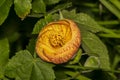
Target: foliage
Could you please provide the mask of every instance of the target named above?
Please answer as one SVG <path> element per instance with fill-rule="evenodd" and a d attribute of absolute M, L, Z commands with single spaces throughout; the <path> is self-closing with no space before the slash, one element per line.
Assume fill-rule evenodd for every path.
<path fill-rule="evenodd" d="M 118 80 L 120 77 L 120 27 L 119 29 L 120 23 L 120 1 L 118 0 L 101 0 L 97 1 L 91 0 L 87 0 L 83 1 L 79 0 L 22 0 L 0 0 L 0 79 L 3 80 L 14 80 L 12 79 L 19 80 Z M 42 60 L 36 55 L 35 48 L 36 41 L 38 34 L 43 27 L 48 23 L 54 21 L 62 19 L 60 18 L 65 18 L 73 20 L 78 26 L 81 32 L 81 38 L 82 40 L 81 45 L 76 55 L 68 62 L 64 64 L 54 65 L 56 64 L 48 63 Z"/>

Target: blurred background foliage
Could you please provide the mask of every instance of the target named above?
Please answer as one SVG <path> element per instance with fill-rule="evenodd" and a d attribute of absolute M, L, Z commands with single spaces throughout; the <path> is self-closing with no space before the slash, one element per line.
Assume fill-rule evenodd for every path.
<path fill-rule="evenodd" d="M 47 80 L 46 75 L 50 75 L 45 72 L 46 71 L 50 71 L 51 76 L 49 80 L 55 80 L 53 79 L 60 80 L 120 80 L 120 0 L 0 0 L 0 79 L 3 80 Z M 36 59 L 36 54 L 34 50 L 35 45 L 35 41 L 39 32 L 43 26 L 47 24 L 48 22 L 55 21 L 60 19 L 61 15 L 65 18 L 71 19 L 77 23 L 81 31 L 82 37 L 82 45 L 74 59 L 73 59 L 69 62 L 65 64 L 57 65 L 53 65 L 52 63 L 52 69 L 51 69 L 51 64 L 49 64 L 40 60 L 36 61 L 35 63 L 40 65 L 37 65 L 39 69 L 42 73 L 43 70 L 43 77 L 35 76 L 40 74 L 37 70 L 37 68 L 33 69 L 32 73 L 36 74 L 29 78 L 26 78 L 22 77 L 22 73 L 18 72 L 20 76 L 18 76 L 22 79 L 19 79 L 17 74 L 17 78 L 14 71 L 13 72 L 8 70 L 10 67 L 10 70 L 16 70 L 17 72 L 17 67 L 12 68 L 10 64 L 14 64 L 12 66 L 18 65 L 16 64 L 18 63 L 22 63 L 22 61 L 17 58 L 16 52 L 17 52 L 19 57 L 24 57 L 23 56 L 22 53 L 26 53 L 26 57 L 30 58 L 32 61 L 32 59 L 29 54 L 30 52 L 31 54 Z M 42 66 L 50 69 L 43 69 L 39 66 L 41 65 Z M 13 75 L 9 75 L 9 73 L 14 73 L 14 77 Z M 21 51 L 27 49 L 29 52 L 25 51 Z M 27 67 L 23 67 L 24 71 Z M 5 68 L 6 64 L 8 69 Z M 6 73 L 6 71 L 10 71 Z"/>

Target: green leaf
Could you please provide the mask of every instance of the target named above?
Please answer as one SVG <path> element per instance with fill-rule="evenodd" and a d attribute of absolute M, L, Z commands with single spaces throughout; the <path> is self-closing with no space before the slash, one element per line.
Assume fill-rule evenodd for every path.
<path fill-rule="evenodd" d="M 48 5 L 55 4 L 59 2 L 61 0 L 44 0 L 44 2 Z"/>
<path fill-rule="evenodd" d="M 5 1 L 7 0 L 0 0 L 0 7 Z"/>
<path fill-rule="evenodd" d="M 15 4 L 14 8 L 16 13 L 19 17 L 23 19 L 29 14 L 32 7 L 31 2 L 31 0 L 14 0 L 14 6 Z"/>
<path fill-rule="evenodd" d="M 120 36 L 114 32 L 110 29 L 108 29 L 97 24 L 97 22 L 92 18 L 88 15 L 84 13 L 77 13 L 76 15 L 76 11 L 74 9 L 70 11 L 64 10 L 63 9 L 62 13 L 64 17 L 65 18 L 70 19 L 76 22 L 77 24 L 78 22 L 78 25 L 81 31 L 81 29 L 84 29 L 93 33 L 101 32 L 105 32 L 103 33 L 98 34 L 103 37 L 114 38 L 120 38 Z"/>
<path fill-rule="evenodd" d="M 55 70 L 55 72 L 56 80 L 65 80 L 63 79 L 67 78 L 67 76 L 64 72 L 64 70 L 59 69 L 61 70 Z"/>
<path fill-rule="evenodd" d="M 0 10 L 0 25 L 2 25 L 2 24 L 6 19 L 9 13 L 10 7 L 12 6 L 13 0 L 8 0 L 3 3 L 1 3 Z M 3 2 L 5 0 L 1 1 Z"/>
<path fill-rule="evenodd" d="M 42 28 L 46 25 L 46 23 L 45 19 L 41 19 L 38 21 L 37 22 L 34 27 L 32 33 L 33 34 L 38 34 Z"/>
<path fill-rule="evenodd" d="M 3 78 L 4 72 L 5 67 L 7 62 L 8 62 L 9 56 L 9 46 L 8 39 L 4 37 L 0 38 L 0 79 Z"/>
<path fill-rule="evenodd" d="M 99 63 L 100 65 L 98 57 L 92 56 L 90 56 L 86 61 L 84 65 L 85 67 L 98 68 L 99 68 Z"/>
<path fill-rule="evenodd" d="M 15 56 L 11 59 L 7 65 L 6 70 L 6 75 L 11 78 L 20 78 L 24 80 L 25 78 L 26 80 L 30 79 L 30 75 L 32 71 L 32 65 L 33 67 L 32 63 L 31 63 L 33 59 L 30 53 L 26 50 L 18 52 L 17 52 Z"/>
<path fill-rule="evenodd" d="M 54 80 L 55 79 L 54 70 L 53 72 L 52 67 L 53 65 L 48 64 L 44 63 L 39 59 L 37 57 L 36 62 L 34 65 L 32 73 L 33 76 L 30 78 L 33 80 Z M 40 78 L 40 76 L 41 76 L 41 77 Z"/>
<path fill-rule="evenodd" d="M 50 22 L 54 20 L 53 19 L 52 17 L 54 16 L 50 15 L 48 15 L 44 17 L 46 18 L 44 19 L 42 19 L 38 20 L 34 27 L 33 32 L 32 30 L 32 34 L 38 34 L 43 27 Z"/>
<path fill-rule="evenodd" d="M 72 6 L 72 2 L 67 3 L 61 4 L 60 4 L 53 8 L 53 10 L 49 13 L 54 13 L 64 9 L 68 8 Z"/>
<path fill-rule="evenodd" d="M 33 55 L 35 51 L 35 49 L 36 39 L 32 39 L 34 38 L 30 39 L 29 43 L 27 47 L 27 50 Z"/>
<path fill-rule="evenodd" d="M 81 31 L 82 37 L 82 46 L 83 48 L 87 54 L 92 55 L 98 57 L 98 58 L 100 61 L 100 68 L 105 69 L 110 69 L 110 64 L 109 60 L 108 51 L 106 47 L 100 39 L 94 34 L 85 30 L 83 30 Z"/>
<path fill-rule="evenodd" d="M 75 22 L 76 22 L 82 26 L 78 26 L 81 28 L 81 27 L 94 33 L 98 32 L 103 31 L 103 28 L 99 25 L 97 23 L 93 18 L 88 15 L 84 13 L 79 13 L 81 14 L 77 14 L 77 16 L 75 20 Z"/>
<path fill-rule="evenodd" d="M 77 16 L 76 10 L 74 9 L 70 11 L 64 10 L 62 11 L 63 17 L 68 19 L 75 20 Z"/>
<path fill-rule="evenodd" d="M 46 6 L 43 0 L 34 0 L 32 4 L 32 11 L 36 13 L 45 13 L 46 11 Z"/>
<path fill-rule="evenodd" d="M 79 61 L 81 58 L 82 53 L 82 49 L 79 49 L 75 56 L 75 57 L 71 62 L 70 60 L 69 64 L 74 64 L 79 63 Z"/>
<path fill-rule="evenodd" d="M 77 15 L 75 10 L 69 11 L 71 12 L 64 10 L 62 12 L 64 17 L 70 19 L 71 19 L 77 23 L 81 25 L 81 26 L 78 27 L 83 28 L 92 32 L 95 33 L 103 30 L 103 28 L 99 25 L 98 25 L 96 21 L 88 15 L 84 13 L 78 13 Z"/>
<path fill-rule="evenodd" d="M 11 78 L 15 78 L 17 80 L 54 80 L 55 78 L 54 73 L 52 69 L 53 66 L 52 65 L 42 61 L 38 58 L 33 58 L 29 51 L 25 50 L 17 52 L 15 56 L 10 60 L 6 68 L 6 76 L 10 77 Z"/>
<path fill-rule="evenodd" d="M 9 79 L 5 77 L 4 76 L 3 80 L 11 80 Z"/>

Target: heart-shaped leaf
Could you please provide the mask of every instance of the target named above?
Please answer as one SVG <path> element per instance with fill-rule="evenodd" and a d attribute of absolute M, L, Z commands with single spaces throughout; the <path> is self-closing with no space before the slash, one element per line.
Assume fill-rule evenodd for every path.
<path fill-rule="evenodd" d="M 6 68 L 6 76 L 10 77 L 11 78 L 15 78 L 17 80 L 54 80 L 55 78 L 54 71 L 52 69 L 53 65 L 52 65 L 48 63 L 44 62 L 38 58 L 33 58 L 29 51 L 25 50 L 19 52 L 17 52 L 15 56 L 10 60 Z"/>

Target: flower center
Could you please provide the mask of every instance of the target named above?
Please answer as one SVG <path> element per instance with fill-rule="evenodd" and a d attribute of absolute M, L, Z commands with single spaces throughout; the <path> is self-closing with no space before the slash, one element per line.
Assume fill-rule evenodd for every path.
<path fill-rule="evenodd" d="M 57 48 L 62 47 L 65 43 L 64 39 L 62 35 L 58 33 L 55 33 L 51 35 L 49 39 L 49 41 L 52 47 Z"/>

